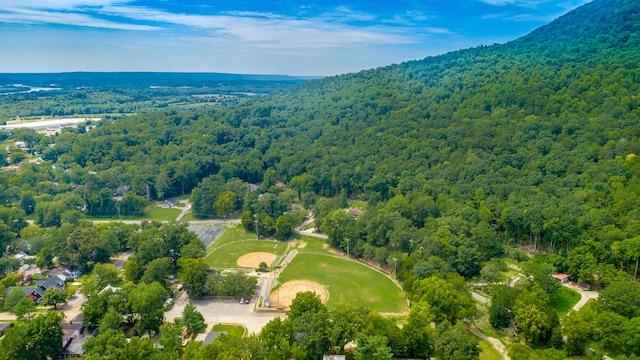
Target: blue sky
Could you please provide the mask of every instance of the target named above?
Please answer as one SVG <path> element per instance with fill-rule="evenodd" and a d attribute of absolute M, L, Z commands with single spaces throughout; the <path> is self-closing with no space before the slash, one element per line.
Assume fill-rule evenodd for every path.
<path fill-rule="evenodd" d="M 0 0 L 0 72 L 129 71 L 227 72 L 232 73 L 307 75 L 321 76 L 340 74 L 422 58 L 464 48 L 505 42 L 522 36 L 589 0 L 326 0 L 322 1 L 266 0 L 205 1 L 193 0 Z"/>

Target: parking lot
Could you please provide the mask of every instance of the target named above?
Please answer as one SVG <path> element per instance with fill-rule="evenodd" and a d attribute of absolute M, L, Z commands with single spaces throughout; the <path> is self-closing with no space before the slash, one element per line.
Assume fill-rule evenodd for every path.
<path fill-rule="evenodd" d="M 192 301 L 196 306 L 199 312 L 201 312 L 208 326 L 209 331 L 213 325 L 220 323 L 231 323 L 244 325 L 247 329 L 249 333 L 258 333 L 268 322 L 277 317 L 283 317 L 286 315 L 279 313 L 259 313 L 253 311 L 255 299 L 252 299 L 250 304 L 240 304 L 238 299 L 197 299 Z M 165 321 L 172 321 L 177 317 L 181 317 L 183 310 L 188 300 L 184 294 L 174 305 L 170 310 L 165 313 Z"/>

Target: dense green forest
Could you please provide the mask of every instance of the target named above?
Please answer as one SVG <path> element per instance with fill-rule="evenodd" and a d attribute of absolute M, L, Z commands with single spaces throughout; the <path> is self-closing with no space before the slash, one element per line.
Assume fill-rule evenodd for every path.
<path fill-rule="evenodd" d="M 327 234 L 332 246 L 385 265 L 398 258 L 398 275 L 410 299 L 419 304 L 430 295 L 424 291 L 446 278 L 452 286 L 477 275 L 490 258 L 506 254 L 525 257 L 518 248 L 545 255 L 527 268 L 532 284 L 496 287 L 490 313 L 493 327 L 503 328 L 515 322 L 527 344 L 562 347 L 561 323 L 549 306 L 549 294 L 555 289 L 545 281 L 552 272 L 566 272 L 572 280 L 603 289 L 604 300 L 569 317 L 563 326 L 568 355 L 581 355 L 590 341 L 630 357 L 640 354 L 640 344 L 633 335 L 621 340 L 611 334 L 637 334 L 640 312 L 634 297 L 640 247 L 640 61 L 640 3 L 630 0 L 595 0 L 518 40 L 501 45 L 483 46 L 396 65 L 307 82 L 299 86 L 227 108 L 193 112 L 160 111 L 97 124 L 96 128 L 69 130 L 49 139 L 29 131 L 15 131 L 8 141 L 20 140 L 30 144 L 29 151 L 42 157 L 43 164 L 21 162 L 21 170 L 0 172 L 1 245 L 12 243 L 25 225 L 24 216 L 33 212 L 39 225 L 61 227 L 85 215 L 114 214 L 122 204 L 113 199 L 113 193 L 129 196 L 132 203 L 189 193 L 198 216 L 224 216 L 241 209 L 244 225 L 252 231 L 254 215 L 261 231 L 272 233 L 293 221 L 287 214 L 295 200 L 314 211 L 317 228 Z M 416 325 L 444 321 L 439 335 L 457 332 L 446 326 L 468 316 L 463 303 L 458 312 L 421 314 L 417 311 L 435 304 L 411 307 Z M 435 352 L 398 335 L 398 342 L 388 341 L 395 355 L 423 357 Z M 356 218 L 343 211 L 354 199 L 366 202 L 363 214 Z M 396 336 L 366 333 L 362 344 Z M 244 183 L 262 183 L 260 194 L 246 191 Z M 602 325 L 587 332 L 579 332 L 581 322 Z M 279 182 L 296 189 L 298 199 L 281 189 Z M 303 354 L 312 357 L 319 348 L 309 348 Z M 551 358 L 533 353 L 519 358 Z M 430 331 L 421 335 L 439 344 Z M 289 348 L 289 358 L 301 349 Z"/>

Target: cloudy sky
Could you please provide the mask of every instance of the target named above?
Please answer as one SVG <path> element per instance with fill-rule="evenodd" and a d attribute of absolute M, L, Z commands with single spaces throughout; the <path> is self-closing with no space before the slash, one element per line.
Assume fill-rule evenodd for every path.
<path fill-rule="evenodd" d="M 517 38 L 590 0 L 311 0 L 307 1 L 285 0 L 51 0 L 0 0 L 0 72 L 129 71 L 223 72 L 234 73 L 308 75 L 320 76 L 340 74 L 422 58 L 468 47 L 504 42 Z"/>

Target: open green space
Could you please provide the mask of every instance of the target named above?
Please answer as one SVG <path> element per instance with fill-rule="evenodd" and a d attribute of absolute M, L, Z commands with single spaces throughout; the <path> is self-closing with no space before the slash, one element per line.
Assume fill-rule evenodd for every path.
<path fill-rule="evenodd" d="M 179 209 L 169 208 L 161 208 L 155 207 L 147 210 L 147 215 L 143 218 L 147 219 L 159 221 L 175 221 L 181 212 Z"/>
<path fill-rule="evenodd" d="M 573 290 L 569 288 L 563 286 L 550 295 L 550 304 L 559 315 L 566 315 L 581 298 L 580 294 Z"/>
<path fill-rule="evenodd" d="M 328 307 L 334 307 L 341 304 L 359 306 L 365 306 L 374 311 L 381 312 L 402 313 L 408 311 L 403 291 L 389 278 L 381 273 L 360 263 L 328 255 L 305 253 L 299 253 L 285 269 L 279 277 L 280 284 L 293 280 L 311 280 L 328 287 L 329 294 Z"/>
<path fill-rule="evenodd" d="M 327 254 L 331 253 L 326 249 L 325 250 L 326 240 L 324 239 L 310 236 L 302 235 L 297 235 L 296 238 L 297 240 L 296 247 L 300 253 L 306 252 L 309 253 L 316 253 L 318 252 Z"/>
<path fill-rule="evenodd" d="M 230 336 L 243 337 L 246 333 L 246 329 L 244 326 L 240 325 L 225 324 L 221 324 L 219 325 L 215 325 L 213 326 L 211 331 L 214 332 L 226 332 Z"/>
<path fill-rule="evenodd" d="M 493 347 L 489 341 L 485 340 L 480 340 L 479 343 L 480 350 L 480 354 L 479 359 L 482 360 L 501 360 L 502 358 L 501 354 Z"/>
<path fill-rule="evenodd" d="M 273 253 L 279 256 L 284 253 L 287 247 L 287 243 L 278 241 L 268 240 L 257 240 L 240 240 L 236 242 L 229 243 L 216 247 L 216 249 L 207 256 L 207 260 L 210 266 L 217 268 L 234 268 L 238 267 L 237 262 L 238 258 L 243 255 L 254 252 L 264 252 Z"/>
<path fill-rule="evenodd" d="M 232 243 L 243 240 L 256 240 L 256 235 L 252 232 L 248 232 L 241 226 L 227 226 L 223 232 L 215 242 L 213 242 L 208 252 L 213 251 L 218 248 L 226 245 Z"/>

